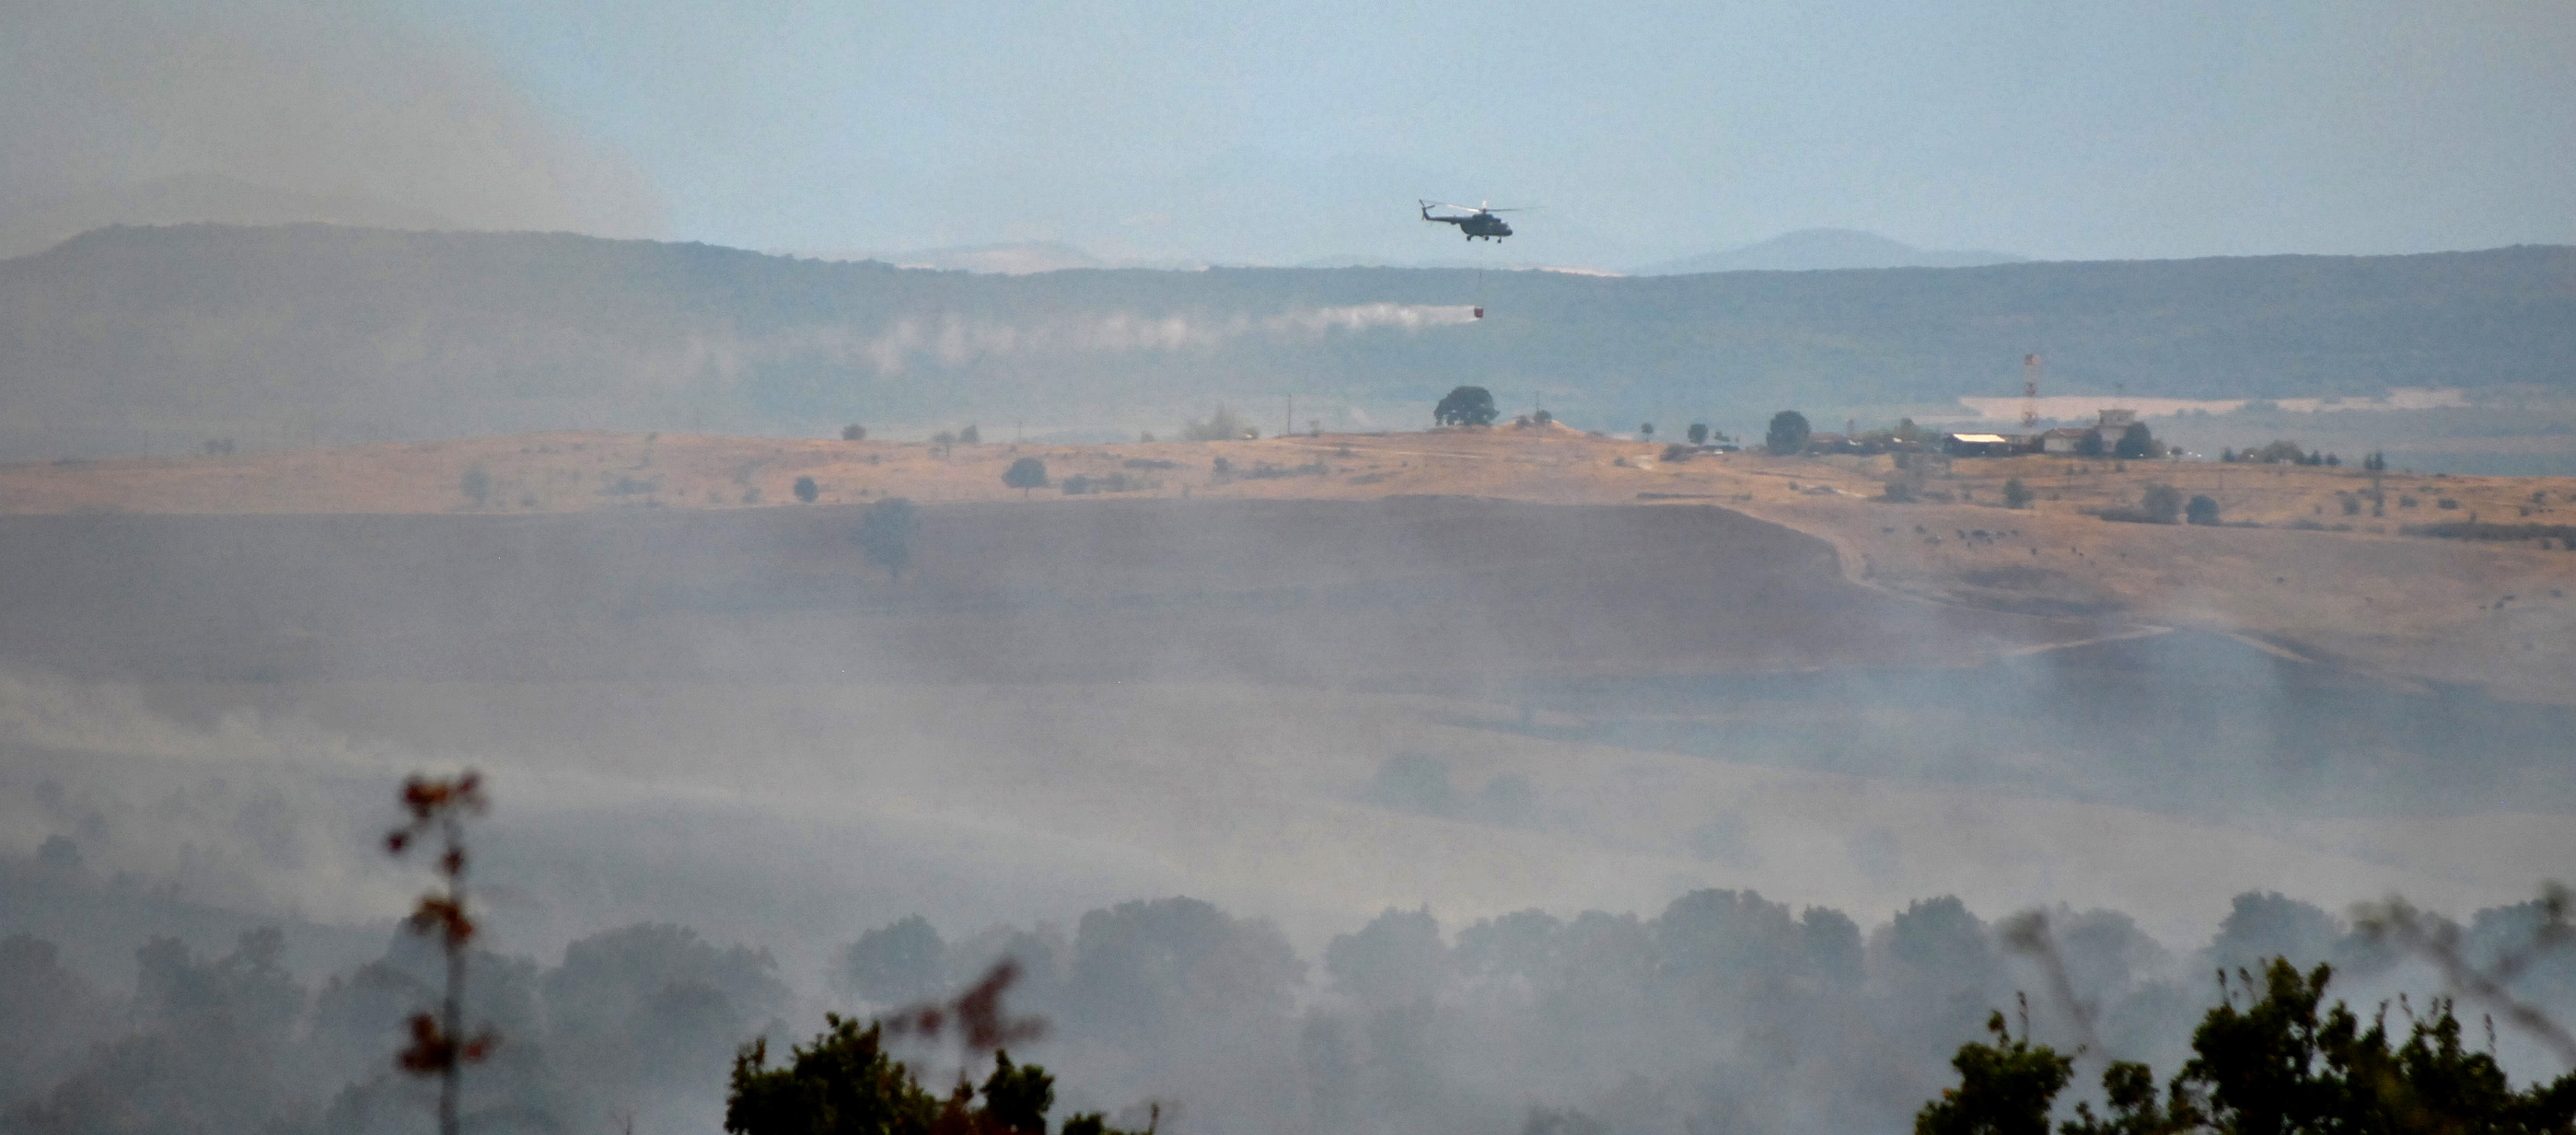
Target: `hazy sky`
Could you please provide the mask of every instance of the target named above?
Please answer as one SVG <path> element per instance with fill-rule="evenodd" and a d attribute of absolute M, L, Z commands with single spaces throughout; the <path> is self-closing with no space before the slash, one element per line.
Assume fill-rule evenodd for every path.
<path fill-rule="evenodd" d="M 2576 241 L 2576 10 L 2569 0 L 2053 3 L 2049 0 L 1385 6 L 1336 2 L 866 5 L 637 0 L 614 11 L 553 0 L 385 0 L 389 7 L 317 9 L 259 0 L 175 18 L 171 6 L 12 0 L 0 10 L 87 29 L 93 49 L 18 80 L 12 98 L 89 106 L 85 82 L 129 91 L 218 28 L 257 48 L 253 62 L 185 82 L 242 83 L 258 67 L 338 72 L 332 83 L 243 103 L 234 138 L 274 129 L 258 108 L 298 97 L 373 105 L 364 130 L 313 129 L 318 155 L 266 159 L 271 178 L 307 177 L 316 161 L 384 162 L 385 144 L 452 110 L 466 125 L 435 128 L 445 149 L 495 154 L 574 215 L 601 194 L 595 226 L 767 249 L 885 249 L 1027 240 L 1065 240 L 1108 255 L 1283 262 L 1349 253 L 1398 260 L 1462 255 L 1456 235 L 1412 219 L 1415 196 L 1544 205 L 1500 256 L 1624 266 L 1820 226 L 1864 228 L 1928 247 L 1983 247 L 2053 258 L 2403 251 Z M 474 214 L 433 183 L 403 203 Z M 164 101 L 225 107 L 231 92 L 182 87 Z M 3 127 L 11 163 L 40 157 L 24 127 Z M 507 135 L 479 150 L 454 138 L 479 123 Z"/>

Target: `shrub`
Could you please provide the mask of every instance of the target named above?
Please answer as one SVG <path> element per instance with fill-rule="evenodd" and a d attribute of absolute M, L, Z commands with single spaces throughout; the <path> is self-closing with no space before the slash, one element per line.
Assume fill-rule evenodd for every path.
<path fill-rule="evenodd" d="M 2220 524 L 2220 507 L 2213 497 L 2205 495 L 2195 495 L 2189 501 L 2184 512 L 2189 524 L 2207 526 Z"/>
<path fill-rule="evenodd" d="M 2173 524 L 2184 506 L 2182 494 L 2172 486 L 2156 483 L 2145 487 L 2141 497 L 2140 510 L 2154 523 Z"/>
<path fill-rule="evenodd" d="M 864 441 L 867 435 L 866 427 L 856 424 L 849 424 L 842 427 L 841 438 L 845 441 Z"/>
<path fill-rule="evenodd" d="M 2027 507 L 2034 496 L 2017 476 L 2007 480 L 2002 490 L 2004 505 L 2009 508 L 2018 509 Z"/>
<path fill-rule="evenodd" d="M 812 476 L 800 476 L 793 484 L 792 491 L 797 500 L 803 503 L 813 503 L 819 498 L 819 486 Z"/>

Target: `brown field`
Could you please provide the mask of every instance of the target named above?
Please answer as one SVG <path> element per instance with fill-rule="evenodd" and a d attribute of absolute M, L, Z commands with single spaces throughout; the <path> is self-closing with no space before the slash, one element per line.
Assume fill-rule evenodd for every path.
<path fill-rule="evenodd" d="M 1077 510 L 1136 500 L 1370 500 L 1433 495 L 1551 504 L 1711 505 L 1782 524 L 1829 541 L 1852 581 L 1943 603 L 2043 615 L 2213 629 L 2394 678 L 2486 684 L 2500 696 L 2576 701 L 2576 555 L 2549 541 L 2477 544 L 2400 535 L 2402 525 L 2463 519 L 2550 524 L 2576 520 L 2576 480 L 2391 474 L 2382 479 L 2386 515 L 2371 515 L 2368 474 L 2347 468 L 2025 458 L 1957 461 L 1919 483 L 1919 504 L 1879 501 L 1890 457 L 1777 458 L 1740 453 L 1664 463 L 1659 445 L 1601 439 L 1562 428 L 1394 434 L 1290 437 L 1248 442 L 1076 446 L 994 443 L 942 450 L 920 443 L 572 433 L 178 460 L 131 460 L 0 467 L 0 514 L 429 514 L 465 516 L 796 509 L 795 481 L 812 476 L 821 506 L 856 505 L 898 495 L 929 506 L 1021 500 Z M 2079 510 L 2131 505 L 2152 481 L 2219 500 L 2225 520 L 2263 528 L 2207 528 L 2108 523 Z M 1027 494 L 1003 486 L 1002 470 L 1026 455 L 1045 461 L 1053 486 Z M 1125 491 L 1069 495 L 1059 487 L 1072 477 L 1129 478 Z M 2036 498 L 2026 510 L 2001 508 L 2005 480 L 2018 477 Z M 489 484 L 479 506 L 463 490 L 470 469 Z"/>

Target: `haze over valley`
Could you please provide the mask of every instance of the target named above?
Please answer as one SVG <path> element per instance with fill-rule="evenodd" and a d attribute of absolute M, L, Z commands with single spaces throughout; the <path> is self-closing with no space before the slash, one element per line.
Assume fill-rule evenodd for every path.
<path fill-rule="evenodd" d="M 560 3 L 105 3 L 0 10 L 0 696 L 0 1135 L 664 1135 L 1381 1135 L 2385 1135 L 2576 1132 L 2576 778 L 2576 85 L 2576 16 L 2543 4 L 2174 12 L 2142 5 L 1390 10 L 1277 5 L 748 9 L 648 0 L 610 19 Z"/>

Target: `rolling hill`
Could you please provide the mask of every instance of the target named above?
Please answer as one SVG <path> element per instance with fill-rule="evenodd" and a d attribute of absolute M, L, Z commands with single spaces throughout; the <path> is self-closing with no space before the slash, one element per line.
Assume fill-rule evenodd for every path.
<path fill-rule="evenodd" d="M 2199 396 L 2374 395 L 2391 386 L 2576 385 L 2576 248 L 2536 247 L 2398 257 L 2282 257 L 1608 278 L 1557 273 L 1374 269 L 1109 270 L 1002 276 L 796 259 L 715 247 L 542 234 L 403 232 L 331 226 L 108 228 L 0 265 L 0 459 L 178 452 L 221 437 L 259 448 L 583 428 L 826 434 L 851 421 L 915 432 L 972 421 L 1094 439 L 1171 426 L 1220 402 L 1267 408 L 1294 394 L 1299 418 L 1344 430 L 1409 425 L 1452 384 L 1485 384 L 1509 407 L 1542 401 L 1577 425 L 1688 415 L 1737 430 L 1786 405 L 1837 416 L 1843 407 L 1938 406 L 1964 393 L 2012 391 L 2025 351 L 2048 356 L 2053 390 Z"/>

